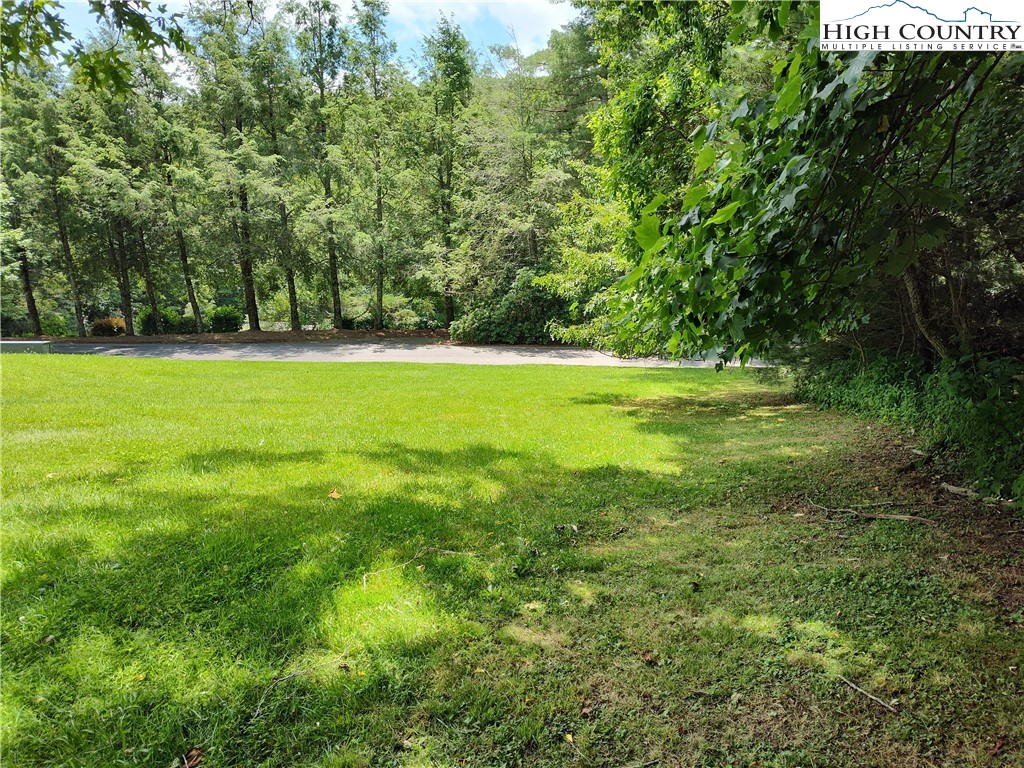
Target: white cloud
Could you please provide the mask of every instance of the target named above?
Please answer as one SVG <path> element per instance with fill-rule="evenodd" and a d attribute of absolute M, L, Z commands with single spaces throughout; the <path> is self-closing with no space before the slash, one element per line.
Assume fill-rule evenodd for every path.
<path fill-rule="evenodd" d="M 471 28 L 492 19 L 499 26 L 512 31 L 523 52 L 529 54 L 545 46 L 551 31 L 564 25 L 577 15 L 577 11 L 567 2 L 554 3 L 549 0 L 390 0 L 390 15 L 394 23 L 407 38 L 421 38 L 433 29 L 441 13 L 453 15 L 455 20 L 472 39 Z M 502 39 L 488 40 L 487 44 L 511 42 L 511 34 Z"/>
<path fill-rule="evenodd" d="M 546 46 L 551 31 L 561 27 L 577 16 L 578 12 L 569 2 L 554 3 L 549 0 L 507 0 L 503 2 L 491 2 L 487 4 L 492 15 L 514 31 L 519 44 L 525 54 L 532 53 Z"/>

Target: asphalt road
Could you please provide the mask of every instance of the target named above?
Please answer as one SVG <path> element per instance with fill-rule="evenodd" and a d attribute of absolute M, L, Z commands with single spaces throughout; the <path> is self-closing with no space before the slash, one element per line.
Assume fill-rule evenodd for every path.
<path fill-rule="evenodd" d="M 213 344 L 181 344 L 163 343 L 119 344 L 115 342 L 91 343 L 52 343 L 52 352 L 63 354 L 95 354 L 113 356 L 189 360 L 243 360 L 297 362 L 392 362 L 503 365 L 538 364 L 657 368 L 688 367 L 714 367 L 714 361 L 694 361 L 670 362 L 656 358 L 636 359 L 621 359 L 597 351 L 567 347 L 525 346 L 475 346 L 438 343 L 436 339 L 354 340 Z"/>

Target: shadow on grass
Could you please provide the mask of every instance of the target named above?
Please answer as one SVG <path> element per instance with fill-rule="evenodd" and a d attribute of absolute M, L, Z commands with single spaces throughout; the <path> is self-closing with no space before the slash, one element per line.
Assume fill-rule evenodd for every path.
<path fill-rule="evenodd" d="M 259 448 L 224 448 L 215 450 L 189 454 L 185 458 L 183 463 L 191 472 L 198 473 L 214 471 L 221 471 L 238 467 L 252 467 L 269 468 L 284 464 L 295 464 L 323 461 L 326 455 L 323 450 L 307 450 L 284 452 L 275 452 L 265 451 Z"/>
<path fill-rule="evenodd" d="M 295 764 L 341 742 L 354 742 L 364 753 L 390 754 L 401 741 L 410 709 L 439 666 L 438 650 L 480 633 L 480 621 L 500 623 L 519 610 L 519 588 L 543 562 L 572 566 L 558 551 L 572 546 L 554 527 L 567 516 L 562 508 L 520 504 L 535 493 L 580 486 L 620 497 L 622 488 L 649 483 L 651 494 L 669 488 L 669 480 L 611 467 L 579 472 L 552 467 L 544 458 L 476 444 L 447 451 L 412 449 L 396 444 L 358 455 L 361 460 L 391 467 L 404 475 L 394 492 L 327 499 L 320 485 L 298 485 L 281 492 L 223 491 L 206 498 L 194 488 L 157 493 L 130 485 L 118 488 L 117 504 L 47 501 L 34 510 L 44 520 L 61 506 L 60 521 L 43 539 L 7 539 L 4 553 L 11 564 L 4 581 L 7 696 L 12 712 L 4 738 L 7 755 L 19 765 L 106 764 L 143 757 L 161 765 L 193 744 L 203 745 L 218 764 Z M 322 458 L 322 453 L 224 450 L 186 456 L 184 466 L 208 468 L 242 464 L 266 467 Z M 101 547 L 70 531 L 87 520 L 118 529 L 115 549 Z M 484 504 L 470 490 L 482 479 L 499 490 Z M 132 532 L 116 524 L 121 517 L 138 522 L 143 516 L 158 523 Z M 401 565 L 421 552 L 425 573 Z M 507 585 L 503 592 L 487 592 L 496 583 Z"/>
<path fill-rule="evenodd" d="M 585 752 L 597 766 L 688 754 L 710 766 L 721 751 L 782 766 L 801 764 L 858 743 L 857 723 L 877 723 L 871 704 L 822 682 L 808 670 L 873 672 L 900 659 L 914 647 L 904 629 L 931 604 L 953 601 L 937 581 L 884 563 L 865 575 L 835 543 L 806 544 L 815 535 L 790 518 L 772 527 L 724 507 L 721 491 L 679 477 L 614 466 L 570 470 L 542 455 L 478 444 L 437 451 L 393 443 L 355 456 L 399 475 L 386 492 L 341 490 L 341 499 L 328 499 L 321 484 L 307 483 L 267 492 L 249 489 L 207 494 L 195 487 L 157 493 L 127 485 L 114 503 L 83 501 L 61 512 L 64 522 L 117 527 L 116 547 L 105 550 L 75 530 L 5 541 L 4 613 L 6 756 L 16 765 L 109 765 L 138 762 L 163 766 L 195 744 L 208 751 L 207 765 L 300 765 L 334 754 L 332 766 L 465 759 L 471 764 L 564 765 Z M 625 408 L 641 428 L 674 434 L 718 427 L 722 417 L 787 406 L 777 398 L 624 400 L 596 395 L 588 404 Z M 244 465 L 266 469 L 330 458 L 320 451 L 224 450 L 184 456 L 183 465 L 198 473 Z M 959 708 L 945 701 L 921 714 L 901 714 L 885 732 L 916 756 L 932 749 L 928 737 Z M 745 461 L 760 490 L 821 473 L 819 458 L 806 455 L 785 466 L 768 450 Z M 764 701 L 785 694 L 824 714 L 801 722 L 763 720 Z M 931 615 L 932 626 L 950 632 L 963 617 L 955 607 Z M 984 663 L 989 650 L 960 643 L 965 663 Z M 33 510 L 43 520 L 65 502 L 50 498 Z M 706 684 L 715 695 L 696 707 L 691 690 Z M 740 515 L 728 537 L 715 532 L 717 521 Z M 155 522 L 132 532 L 116 525 L 119 518 Z M 844 617 L 875 614 L 868 630 Z M 512 640 L 498 631 L 513 622 L 518 627 Z M 891 690 L 902 693 L 909 684 L 901 676 Z"/>
<path fill-rule="evenodd" d="M 619 393 L 593 393 L 573 399 L 573 403 L 584 405 L 601 405 L 660 413 L 667 417 L 687 415 L 716 417 L 725 414 L 734 415 L 755 408 L 774 408 L 794 405 L 794 399 L 790 393 L 754 390 L 747 392 L 726 392 L 718 393 L 712 398 L 688 396 L 668 396 L 653 398 L 640 398 L 625 396 Z"/>

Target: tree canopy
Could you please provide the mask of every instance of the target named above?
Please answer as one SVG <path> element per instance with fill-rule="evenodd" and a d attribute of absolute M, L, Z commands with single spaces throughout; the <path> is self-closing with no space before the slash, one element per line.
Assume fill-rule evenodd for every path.
<path fill-rule="evenodd" d="M 1021 348 L 1023 142 L 1014 117 L 1023 97 L 1021 57 L 993 52 L 946 54 L 821 52 L 817 40 L 817 4 L 802 2 L 577 2 L 578 18 L 552 34 L 546 49 L 527 55 L 513 42 L 475 52 L 453 19 L 441 15 L 416 61 L 401 60 L 388 34 L 383 0 L 360 0 L 351 14 L 330 0 L 290 0 L 272 15 L 258 2 L 199 2 L 180 20 L 144 1 L 90 4 L 109 23 L 101 34 L 59 50 L 69 37 L 53 2 L 8 3 L 4 71 L 6 236 L 19 265 L 4 272 L 4 324 L 8 330 L 85 333 L 94 320 L 119 315 L 128 330 L 202 329 L 205 314 L 242 311 L 250 327 L 452 328 L 454 337 L 487 341 L 561 340 L 638 353 L 717 356 L 723 361 L 782 355 L 824 342 L 844 349 L 915 350 L 938 361 L 976 354 L 1012 354 Z M 178 75 L 169 76 L 164 55 L 173 48 L 180 54 Z"/>

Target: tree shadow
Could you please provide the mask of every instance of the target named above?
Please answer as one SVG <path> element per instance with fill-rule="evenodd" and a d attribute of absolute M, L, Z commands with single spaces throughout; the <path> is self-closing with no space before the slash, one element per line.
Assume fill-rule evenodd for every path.
<path fill-rule="evenodd" d="M 324 461 L 326 454 L 323 450 L 307 450 L 280 452 L 271 452 L 256 448 L 221 448 L 213 450 L 187 454 L 182 464 L 194 473 L 201 473 L 226 470 L 246 466 L 268 468 L 283 464 L 295 464 Z"/>
<path fill-rule="evenodd" d="M 766 519 L 727 508 L 722 489 L 699 478 L 614 465 L 582 468 L 562 467 L 542 451 L 513 451 L 482 443 L 432 450 L 394 442 L 347 455 L 392 473 L 386 490 L 342 487 L 336 500 L 318 483 L 238 489 L 118 487 L 116 501 L 80 502 L 71 513 L 52 495 L 37 502 L 33 513 L 61 521 L 40 535 L 5 540 L 3 644 L 7 655 L 7 756 L 16 765 L 149 763 L 162 766 L 193 744 L 209 748 L 209 765 L 300 765 L 342 748 L 380 765 L 400 765 L 410 743 L 423 744 L 421 756 L 480 764 L 561 764 L 576 758 L 563 736 L 570 732 L 598 765 L 725 750 L 760 759 L 786 752 L 797 738 L 812 755 L 858 745 L 855 725 L 875 721 L 870 705 L 831 685 L 839 672 L 897 674 L 896 692 L 909 691 L 916 617 L 928 611 L 931 631 L 956 632 L 965 616 L 945 586 L 926 571 L 851 564 L 846 542 L 825 541 L 795 517 Z M 678 436 L 695 421 L 703 428 L 730 417 L 789 406 L 771 397 L 626 399 L 596 394 L 586 404 L 622 408 L 637 428 Z M 192 472 L 325 461 L 324 451 L 224 450 L 187 454 L 184 465 Z M 768 450 L 747 457 L 744 469 L 769 488 L 795 472 L 805 479 L 822 475 L 822 459 L 808 454 L 785 466 Z M 758 715 L 766 697 L 781 700 L 786 694 L 824 715 L 787 734 Z M 884 733 L 924 752 L 935 723 L 911 711 Z M 964 667 L 984 668 L 1008 643 L 972 647 L 969 638 L 956 645 Z M 945 701 L 925 713 L 948 720 L 959 706 Z M 110 527 L 112 542 L 80 532 L 88 524 Z M 714 477 L 727 488 L 750 480 L 722 470 Z M 704 744 L 678 729 L 679 720 L 704 729 Z M 829 596 L 810 607 L 793 599 L 804 594 Z M 753 724 L 746 733 L 731 733 L 741 716 Z M 680 456 L 696 450 L 679 441 Z"/>
<path fill-rule="evenodd" d="M 570 400 L 575 404 L 608 406 L 625 410 L 634 415 L 641 415 L 671 421 L 696 417 L 701 418 L 741 415 L 755 410 L 789 408 L 797 403 L 790 393 L 757 390 L 749 392 L 721 393 L 712 398 L 688 396 L 669 396 L 650 398 L 640 398 L 625 396 L 619 393 L 593 393 Z"/>
<path fill-rule="evenodd" d="M 668 497 L 671 479 L 619 467 L 572 470 L 557 466 L 547 457 L 478 444 L 438 451 L 393 444 L 351 455 L 398 471 L 399 479 L 388 493 L 347 491 L 331 500 L 319 484 L 303 484 L 276 491 L 219 489 L 214 497 L 192 488 L 152 490 L 141 469 L 130 484 L 116 486 L 116 501 L 79 502 L 69 511 L 55 495 L 38 501 L 34 513 L 52 522 L 41 538 L 7 538 L 4 549 L 9 563 L 2 585 L 6 604 L 3 644 L 18 671 L 7 676 L 16 716 L 5 737 L 9 758 L 22 765 L 83 761 L 111 764 L 143 746 L 162 761 L 193 743 L 216 742 L 224 764 L 283 763 L 307 759 L 329 739 L 346 739 L 361 716 L 378 722 L 366 749 L 391 750 L 411 702 L 408 697 L 435 674 L 438 652 L 483 622 L 502 624 L 538 580 L 557 570 L 593 569 L 595 560 L 580 549 L 579 540 L 608 540 L 629 514 L 598 518 L 599 507 Z M 355 609 L 387 578 L 397 579 L 395 594 L 416 594 L 423 622 L 439 624 L 441 631 L 387 634 L 356 652 L 366 675 L 299 675 L 277 684 L 308 660 L 312 667 L 348 650 L 329 638 L 361 632 L 338 613 L 338 597 L 357 616 L 376 616 Z M 183 465 L 196 474 L 243 465 L 266 467 L 324 459 L 321 451 L 249 451 L 228 449 L 186 455 Z M 91 521 L 100 521 L 113 541 L 79 533 Z M 303 723 L 288 724 L 298 700 L 304 703 Z M 311 717 L 334 725 L 314 734 Z M 292 733 L 292 747 L 279 744 L 282 730 Z M 382 722 L 374 712 L 381 707 L 395 716 Z M 535 504 L 538 493 L 551 498 L 548 505 Z M 395 619 L 391 605 L 378 608 Z"/>

